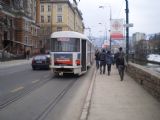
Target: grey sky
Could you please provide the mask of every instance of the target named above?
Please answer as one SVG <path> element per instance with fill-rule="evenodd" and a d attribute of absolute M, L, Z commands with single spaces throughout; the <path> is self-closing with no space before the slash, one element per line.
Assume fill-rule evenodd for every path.
<path fill-rule="evenodd" d="M 106 34 L 105 29 L 109 30 L 109 28 L 110 22 L 109 24 L 110 8 L 111 8 L 112 15 L 112 19 L 115 19 L 124 18 L 125 21 L 125 0 L 80 0 L 80 1 L 78 4 L 79 9 L 81 10 L 83 15 L 85 26 L 86 27 L 90 27 L 91 29 L 91 34 L 95 36 L 105 35 Z M 142 32 L 147 34 L 156 33 L 160 32 L 160 9 L 159 11 L 160 5 L 160 0 L 128 0 L 129 4 L 129 22 L 134 24 L 134 27 L 130 28 L 130 35 L 135 32 Z M 104 9 L 102 8 L 97 7 L 101 5 L 106 6 Z M 88 31 L 89 30 L 86 30 L 85 34 L 89 34 Z M 103 24 L 98 24 L 98 23 L 102 23 Z"/>

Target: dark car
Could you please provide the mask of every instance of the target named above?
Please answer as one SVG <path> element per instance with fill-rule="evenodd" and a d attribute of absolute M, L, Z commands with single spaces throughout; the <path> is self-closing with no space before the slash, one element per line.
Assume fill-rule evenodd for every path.
<path fill-rule="evenodd" d="M 50 67 L 49 68 L 50 64 L 50 55 L 37 55 L 33 57 L 32 64 L 32 68 L 33 70 L 38 69 L 49 69 Z"/>

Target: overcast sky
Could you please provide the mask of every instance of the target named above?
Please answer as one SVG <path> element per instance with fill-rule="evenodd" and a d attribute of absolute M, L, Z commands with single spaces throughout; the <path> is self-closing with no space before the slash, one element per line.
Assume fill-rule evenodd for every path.
<path fill-rule="evenodd" d="M 126 5 L 125 4 L 125 0 L 80 0 L 80 2 L 78 4 L 78 8 L 82 11 L 85 27 L 90 27 L 91 29 L 91 34 L 98 37 L 99 36 L 107 34 L 105 32 L 106 29 L 109 30 L 109 25 L 110 25 L 109 21 L 110 13 L 110 9 L 111 7 L 111 11 L 112 19 L 118 19 L 123 18 L 125 21 L 125 9 Z M 135 32 L 142 32 L 148 34 L 156 33 L 160 32 L 160 0 L 128 0 L 129 4 L 129 23 L 133 23 L 134 27 L 130 28 L 130 35 Z M 103 8 L 99 8 L 100 5 L 106 6 Z M 85 34 L 89 34 L 88 30 L 86 30 Z M 101 23 L 103 24 L 98 24 Z"/>

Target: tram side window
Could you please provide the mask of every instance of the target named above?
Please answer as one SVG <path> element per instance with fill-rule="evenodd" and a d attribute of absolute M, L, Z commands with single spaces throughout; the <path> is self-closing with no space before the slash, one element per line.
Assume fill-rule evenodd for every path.
<path fill-rule="evenodd" d="M 80 50 L 80 39 L 76 38 L 55 38 L 51 40 L 51 51 L 56 52 L 79 52 Z"/>

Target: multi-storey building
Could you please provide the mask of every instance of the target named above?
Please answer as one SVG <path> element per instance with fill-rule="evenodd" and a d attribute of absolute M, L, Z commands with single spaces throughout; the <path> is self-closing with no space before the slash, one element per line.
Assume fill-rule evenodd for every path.
<path fill-rule="evenodd" d="M 78 8 L 77 7 L 76 2 L 72 3 L 68 0 L 39 0 L 41 1 L 40 6 L 40 23 L 41 29 L 39 33 L 40 38 L 42 42 L 41 41 L 41 46 L 44 48 L 52 32 L 59 31 L 74 31 L 78 32 L 83 33 L 84 29 L 84 25 L 82 21 L 83 20 L 82 15 L 82 14 Z"/>
<path fill-rule="evenodd" d="M 38 11 L 37 7 L 39 0 L 26 0 L 28 1 L 20 0 L 0 0 L 0 48 L 3 52 L 5 50 L 11 53 L 16 54 L 22 54 L 22 55 L 28 50 L 32 53 L 36 52 L 36 51 L 38 48 L 38 43 L 39 45 L 37 34 L 37 29 L 39 29 L 39 27 L 36 22 L 38 22 L 38 17 L 36 12 Z"/>
<path fill-rule="evenodd" d="M 144 33 L 137 32 L 132 35 L 132 40 L 135 42 L 137 42 L 141 40 L 145 40 L 146 38 L 146 34 Z"/>

